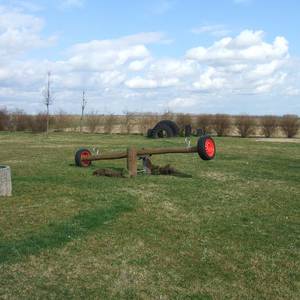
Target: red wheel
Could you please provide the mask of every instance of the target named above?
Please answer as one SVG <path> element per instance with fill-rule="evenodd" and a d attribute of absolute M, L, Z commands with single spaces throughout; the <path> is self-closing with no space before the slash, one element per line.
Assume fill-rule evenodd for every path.
<path fill-rule="evenodd" d="M 89 167 L 91 165 L 91 161 L 87 160 L 86 159 L 86 158 L 91 156 L 91 152 L 87 149 L 80 149 L 76 152 L 75 157 L 75 164 L 80 167 Z"/>
<path fill-rule="evenodd" d="M 204 160 L 211 160 L 215 157 L 216 153 L 216 148 L 214 140 L 209 136 L 207 135 L 200 137 L 198 141 L 198 153 L 200 157 Z"/>

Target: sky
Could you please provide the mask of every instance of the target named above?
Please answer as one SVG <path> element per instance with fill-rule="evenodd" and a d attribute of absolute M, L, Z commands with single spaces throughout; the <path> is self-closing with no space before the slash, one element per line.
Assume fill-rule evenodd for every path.
<path fill-rule="evenodd" d="M 193 0 L 51 0 L 0 0 L 0 106 L 10 110 L 21 109 L 29 113 L 37 113 L 44 110 L 43 97 L 48 72 L 51 72 L 52 112 L 80 113 L 82 93 L 85 89 L 87 101 L 87 111 L 91 112 L 120 114 L 128 111 L 143 112 L 225 113 L 236 114 L 300 114 L 300 41 L 299 37 L 300 19 L 300 0 L 221 0 L 217 1 Z"/>

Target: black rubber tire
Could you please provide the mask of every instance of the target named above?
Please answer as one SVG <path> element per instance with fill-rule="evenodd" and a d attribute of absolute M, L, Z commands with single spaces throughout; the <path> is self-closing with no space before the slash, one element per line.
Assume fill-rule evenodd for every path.
<path fill-rule="evenodd" d="M 148 129 L 147 134 L 148 139 L 149 138 L 153 138 L 153 129 Z"/>
<path fill-rule="evenodd" d="M 198 128 L 196 131 L 196 136 L 200 136 L 198 137 L 205 135 L 204 130 L 202 128 Z"/>
<path fill-rule="evenodd" d="M 163 120 L 161 121 L 157 124 L 162 123 L 163 123 L 167 125 L 172 129 L 174 137 L 177 137 L 179 134 L 180 130 L 176 123 L 170 120 Z"/>
<path fill-rule="evenodd" d="M 152 133 L 152 138 L 162 138 L 167 137 L 169 138 L 174 137 L 173 129 L 164 123 L 159 123 L 153 128 Z"/>
<path fill-rule="evenodd" d="M 216 146 L 214 141 L 211 136 L 207 135 L 205 135 L 200 137 L 197 144 L 198 152 L 199 155 L 201 159 L 206 160 L 213 160 L 216 154 Z M 208 150 L 206 147 L 207 141 L 214 149 L 214 151 L 213 152 Z"/>
<path fill-rule="evenodd" d="M 164 126 L 164 127 L 167 126 L 171 129 L 172 132 L 174 137 L 179 135 L 179 128 L 176 123 L 170 120 L 163 120 L 156 124 L 156 126 L 152 129 L 155 130 L 159 127 Z"/>
<path fill-rule="evenodd" d="M 77 151 L 75 155 L 75 162 L 76 166 L 81 167 L 88 167 L 90 166 L 92 162 L 90 161 L 87 162 L 83 161 L 82 161 L 81 157 L 84 152 L 89 153 L 90 156 L 91 154 L 90 150 L 89 150 L 85 148 L 82 148 L 78 150 Z"/>
<path fill-rule="evenodd" d="M 185 137 L 190 137 L 192 134 L 192 126 L 190 125 L 186 125 L 185 128 Z"/>

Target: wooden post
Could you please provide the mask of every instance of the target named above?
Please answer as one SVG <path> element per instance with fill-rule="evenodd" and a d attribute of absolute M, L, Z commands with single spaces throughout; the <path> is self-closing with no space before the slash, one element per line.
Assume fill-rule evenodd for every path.
<path fill-rule="evenodd" d="M 12 194 L 11 174 L 11 172 L 10 167 L 6 166 L 0 166 L 0 197 L 3 196 L 11 196 Z"/>
<path fill-rule="evenodd" d="M 132 147 L 131 147 L 127 149 L 127 168 L 129 172 L 130 177 L 134 177 L 137 176 L 137 152 L 136 148 Z"/>

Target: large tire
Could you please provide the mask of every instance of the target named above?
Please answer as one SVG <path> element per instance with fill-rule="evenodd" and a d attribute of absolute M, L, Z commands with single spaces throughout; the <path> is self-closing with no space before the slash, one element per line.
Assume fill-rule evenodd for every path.
<path fill-rule="evenodd" d="M 152 133 L 152 138 L 162 138 L 166 137 L 171 138 L 169 137 L 174 137 L 173 129 L 164 123 L 159 123 L 153 128 Z"/>
<path fill-rule="evenodd" d="M 179 135 L 179 128 L 173 121 L 167 120 L 163 120 L 159 122 L 154 126 L 153 130 L 155 130 L 155 131 L 160 128 L 162 127 L 167 128 L 165 127 L 169 127 L 172 132 L 172 136 L 171 134 L 170 137 L 177 136 Z"/>
<path fill-rule="evenodd" d="M 147 137 L 152 138 L 153 136 L 153 129 L 148 129 L 147 133 Z"/>
<path fill-rule="evenodd" d="M 213 160 L 216 154 L 216 148 L 214 140 L 208 135 L 203 135 L 205 136 L 200 137 L 197 144 L 198 152 L 199 156 L 204 160 Z"/>
<path fill-rule="evenodd" d="M 91 156 L 91 154 L 90 150 L 83 148 L 77 151 L 75 155 L 75 162 L 76 166 L 81 167 L 89 167 L 91 165 L 91 161 L 84 160 L 85 157 L 90 156 Z"/>
<path fill-rule="evenodd" d="M 170 120 L 163 120 L 159 122 L 156 126 L 159 124 L 163 124 L 161 123 L 165 124 L 171 128 L 173 132 L 173 136 L 175 137 L 179 135 L 180 130 L 176 123 Z"/>

